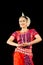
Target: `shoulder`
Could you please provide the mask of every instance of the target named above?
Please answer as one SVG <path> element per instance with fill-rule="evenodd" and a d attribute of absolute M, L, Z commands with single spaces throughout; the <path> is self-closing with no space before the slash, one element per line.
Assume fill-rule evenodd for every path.
<path fill-rule="evenodd" d="M 12 32 L 14 33 L 18 33 L 20 31 L 17 30 L 15 31 Z"/>
<path fill-rule="evenodd" d="M 20 33 L 19 30 L 15 30 L 17 31 L 12 32 L 17 35 L 18 34 Z"/>
<path fill-rule="evenodd" d="M 10 35 L 15 37 L 16 35 L 17 37 L 18 31 L 14 31 L 14 32 Z"/>
<path fill-rule="evenodd" d="M 30 29 L 30 32 L 34 33 L 38 33 L 36 29 L 35 28 L 31 28 L 33 29 Z"/>
<path fill-rule="evenodd" d="M 37 30 L 33 28 L 29 30 L 32 31 L 30 32 L 35 31 Z"/>
<path fill-rule="evenodd" d="M 35 30 L 35 28 L 31 28 L 30 30 Z"/>
<path fill-rule="evenodd" d="M 30 31 L 34 36 L 38 34 L 39 34 L 37 30 L 33 28 L 31 29 L 30 30 Z"/>

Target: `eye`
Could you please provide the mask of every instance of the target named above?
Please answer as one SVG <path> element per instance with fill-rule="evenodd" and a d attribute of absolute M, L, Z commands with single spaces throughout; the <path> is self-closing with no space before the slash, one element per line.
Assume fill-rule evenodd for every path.
<path fill-rule="evenodd" d="M 25 22 L 25 20 L 22 21 Z"/>

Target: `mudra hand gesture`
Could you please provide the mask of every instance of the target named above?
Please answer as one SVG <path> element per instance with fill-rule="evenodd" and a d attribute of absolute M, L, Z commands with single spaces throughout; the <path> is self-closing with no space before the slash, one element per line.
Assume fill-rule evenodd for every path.
<path fill-rule="evenodd" d="M 20 46 L 25 47 L 30 45 L 30 43 L 29 43 L 25 42 L 27 43 L 18 44 L 18 46 Z"/>

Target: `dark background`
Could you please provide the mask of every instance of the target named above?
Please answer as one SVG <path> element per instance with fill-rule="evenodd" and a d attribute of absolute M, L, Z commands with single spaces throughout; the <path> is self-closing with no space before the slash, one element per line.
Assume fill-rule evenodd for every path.
<path fill-rule="evenodd" d="M 12 1 L 8 2 L 9 1 L 6 2 L 2 2 L 1 7 L 1 13 L 0 11 L 1 15 L 0 19 L 1 17 L 0 26 L 0 39 L 1 37 L 0 42 L 0 49 L 1 47 L 0 55 L 1 53 L 0 58 L 1 64 L 0 65 L 13 65 L 13 55 L 12 57 L 13 52 L 15 49 L 15 47 L 13 46 L 7 45 L 7 43 L 6 42 L 10 35 L 15 31 L 20 29 L 19 25 L 18 24 L 18 20 L 21 15 L 21 14 L 23 11 L 25 15 L 30 17 L 31 21 L 31 26 L 30 24 L 29 28 L 35 28 L 37 31 L 41 36 L 43 39 L 43 33 L 42 35 L 43 31 L 43 9 L 42 11 L 43 7 L 41 0 L 40 2 L 34 1 L 35 2 L 31 1 L 32 2 L 28 1 L 30 2 L 26 1 L 27 2 L 23 1 L 25 2 L 19 1 L 21 3 L 15 2 L 10 2 Z M 43 41 L 37 44 L 33 45 L 33 60 L 35 65 L 40 65 L 38 64 L 43 65 Z"/>

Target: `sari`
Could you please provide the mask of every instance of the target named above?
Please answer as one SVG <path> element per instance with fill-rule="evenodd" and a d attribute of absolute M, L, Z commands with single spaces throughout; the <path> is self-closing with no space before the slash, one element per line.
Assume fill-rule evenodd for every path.
<path fill-rule="evenodd" d="M 34 65 L 33 59 L 32 46 L 31 44 L 30 46 L 20 47 L 16 47 L 13 54 L 13 65 Z M 27 29 L 29 30 L 23 33 L 19 32 L 21 31 L 16 31 L 12 33 L 12 37 L 13 35 L 16 40 L 17 40 L 18 44 L 21 44 L 27 42 L 28 43 L 34 40 L 36 34 L 38 34 L 38 32 L 34 29 Z"/>

